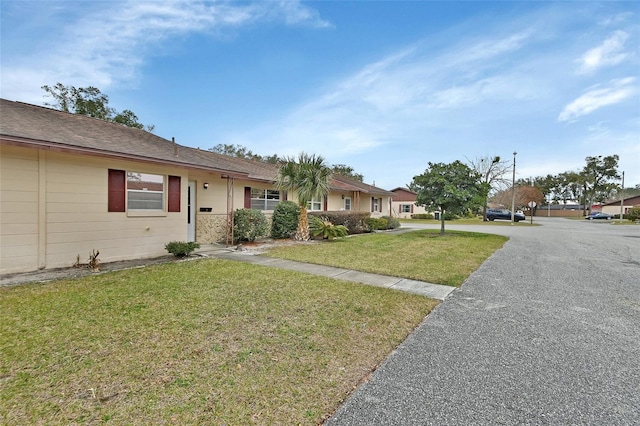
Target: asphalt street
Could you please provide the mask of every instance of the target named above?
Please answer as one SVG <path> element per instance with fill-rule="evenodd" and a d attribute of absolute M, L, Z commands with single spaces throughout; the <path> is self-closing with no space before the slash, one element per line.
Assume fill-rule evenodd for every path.
<path fill-rule="evenodd" d="M 537 227 L 504 226 L 490 228 L 491 232 L 508 235 L 510 240 L 473 273 L 461 288 L 449 295 L 341 407 L 325 424 L 332 425 L 640 425 L 640 226 L 617 226 L 607 223 L 536 217 Z M 447 229 L 477 230 L 468 226 L 457 228 L 447 223 Z M 477 231 L 488 232 L 487 226 Z"/>

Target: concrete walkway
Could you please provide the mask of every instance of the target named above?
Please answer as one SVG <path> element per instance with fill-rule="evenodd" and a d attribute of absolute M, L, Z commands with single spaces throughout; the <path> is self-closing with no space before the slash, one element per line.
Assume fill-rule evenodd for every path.
<path fill-rule="evenodd" d="M 640 227 L 597 222 L 545 218 L 536 220 L 542 227 L 482 227 L 481 232 L 495 232 L 510 236 L 510 240 L 470 276 L 468 280 L 433 311 L 326 423 L 332 425 L 640 425 Z M 448 229 L 473 230 L 468 226 L 446 225 Z"/>
<path fill-rule="evenodd" d="M 444 300 L 456 287 L 441 285 L 389 276 L 361 272 L 339 268 L 273 258 L 261 255 L 260 252 L 251 250 L 240 251 L 217 244 L 208 244 L 198 249 L 193 253 L 202 257 L 212 257 L 231 260 L 296 271 L 338 279 L 413 293 L 439 300 Z M 45 282 L 58 279 L 69 278 L 75 278 L 95 274 L 86 268 L 61 268 L 50 270 L 40 270 L 27 273 L 9 274 L 0 276 L 0 287 L 4 286 L 17 285 L 33 282 Z M 145 259 L 107 263 L 99 265 L 102 273 L 118 270 L 141 267 L 153 264 L 175 261 L 173 256 L 168 255 L 154 259 Z"/>
<path fill-rule="evenodd" d="M 456 287 L 435 284 L 419 281 L 395 277 L 362 272 L 327 266 L 306 263 L 268 257 L 249 251 L 242 251 L 224 250 L 204 247 L 198 251 L 198 255 L 250 263 L 265 266 L 295 271 L 337 279 L 403 291 L 421 295 L 440 300 L 444 300 Z"/>

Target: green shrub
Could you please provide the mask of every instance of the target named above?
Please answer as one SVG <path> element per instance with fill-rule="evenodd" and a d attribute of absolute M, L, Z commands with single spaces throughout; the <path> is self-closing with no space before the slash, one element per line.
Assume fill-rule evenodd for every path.
<path fill-rule="evenodd" d="M 456 220 L 460 218 L 458 215 L 451 213 L 445 212 L 444 216 L 444 220 L 447 221 Z"/>
<path fill-rule="evenodd" d="M 295 202 L 289 201 L 284 201 L 277 204 L 272 215 L 271 236 L 272 238 L 277 239 L 292 238 L 297 230 L 300 208 Z"/>
<path fill-rule="evenodd" d="M 253 242 L 256 238 L 266 236 L 269 229 L 268 221 L 265 215 L 260 210 L 254 209 L 237 209 L 234 213 L 234 242 L 245 241 Z"/>
<path fill-rule="evenodd" d="M 396 229 L 400 227 L 401 226 L 400 221 L 396 218 L 388 216 L 383 216 L 383 218 L 387 220 L 387 229 Z"/>
<path fill-rule="evenodd" d="M 200 247 L 200 244 L 196 242 L 172 241 L 165 245 L 165 249 L 170 253 L 177 257 L 183 257 L 188 256 L 196 249 Z"/>
<path fill-rule="evenodd" d="M 346 227 L 349 234 L 358 234 L 368 232 L 371 230 L 365 221 L 370 217 L 370 212 L 339 211 L 325 211 L 323 212 L 309 212 L 309 217 L 314 216 L 323 218 L 329 221 L 335 225 L 342 225 Z"/>
<path fill-rule="evenodd" d="M 624 214 L 624 217 L 631 221 L 636 221 L 640 220 L 640 207 L 634 207 Z"/>
<path fill-rule="evenodd" d="M 386 218 L 380 217 L 382 218 L 371 218 L 367 219 L 367 223 L 369 227 L 370 230 L 384 230 L 388 229 L 388 222 Z"/>
<path fill-rule="evenodd" d="M 434 215 L 430 213 L 421 213 L 419 214 L 412 214 L 411 217 L 413 219 L 421 219 L 432 220 L 434 219 Z"/>
<path fill-rule="evenodd" d="M 348 235 L 348 231 L 346 227 L 342 225 L 334 225 L 329 221 L 319 217 L 315 216 L 311 216 L 310 219 L 309 228 L 310 234 L 314 237 L 318 237 L 320 236 L 324 239 L 332 240 L 338 238 L 343 238 Z"/>

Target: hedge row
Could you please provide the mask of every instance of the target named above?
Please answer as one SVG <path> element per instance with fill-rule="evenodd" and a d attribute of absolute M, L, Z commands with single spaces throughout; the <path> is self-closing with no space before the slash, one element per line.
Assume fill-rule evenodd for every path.
<path fill-rule="evenodd" d="M 253 209 L 237 209 L 234 213 L 234 232 L 235 242 L 246 241 L 253 241 L 258 238 L 269 235 L 273 238 L 290 238 L 295 234 L 300 210 L 294 202 L 282 202 L 275 208 L 270 225 L 263 212 Z M 399 219 L 387 216 L 372 219 L 369 212 L 336 211 L 308 212 L 308 216 L 317 217 L 336 226 L 342 225 L 347 228 L 349 234 L 359 234 L 379 230 L 394 229 L 400 227 Z"/>
<path fill-rule="evenodd" d="M 350 234 L 357 234 L 370 232 L 370 228 L 366 221 L 370 218 L 370 213 L 366 212 L 338 211 L 327 211 L 317 212 L 309 212 L 309 215 L 318 217 L 328 221 L 335 225 L 341 225 L 345 226 Z"/>

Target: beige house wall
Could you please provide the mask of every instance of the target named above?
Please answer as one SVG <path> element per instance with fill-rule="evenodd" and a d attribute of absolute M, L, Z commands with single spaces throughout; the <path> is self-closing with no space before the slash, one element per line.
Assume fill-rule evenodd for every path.
<path fill-rule="evenodd" d="M 352 195 L 352 211 L 367 212 L 371 213 L 371 217 L 389 216 L 389 196 L 383 196 L 375 195 L 374 198 L 382 199 L 380 206 L 382 211 L 374 212 L 371 211 L 372 196 L 368 194 L 362 194 L 362 192 L 359 196 L 359 209 L 358 207 L 356 197 Z"/>
<path fill-rule="evenodd" d="M 86 263 L 92 250 L 100 251 L 99 261 L 106 262 L 167 255 L 164 245 L 171 240 L 184 241 L 188 240 L 187 203 L 189 183 L 193 183 L 192 205 L 195 217 L 195 240 L 203 244 L 224 241 L 227 235 L 227 202 L 231 211 L 244 207 L 244 187 L 273 189 L 273 183 L 234 178 L 228 188 L 228 180 L 219 173 L 133 161 L 107 158 L 8 145 L 0 146 L 0 274 L 22 272 L 40 269 L 72 266 L 79 256 L 81 262 Z M 165 204 L 163 212 L 108 212 L 108 169 L 114 169 L 165 176 Z M 344 210 L 344 196 L 352 198 L 352 210 L 371 212 L 371 195 L 360 193 L 360 208 L 357 210 L 357 198 L 353 192 L 332 192 L 327 199 L 327 209 L 334 211 Z M 167 175 L 181 176 L 181 212 L 167 213 Z M 381 211 L 371 215 L 376 216 L 389 215 L 389 197 L 382 196 Z M 266 210 L 265 215 L 270 219 L 273 212 Z M 288 196 L 289 200 L 296 201 L 294 193 Z M 200 211 L 203 207 L 212 211 Z"/>
<path fill-rule="evenodd" d="M 4 146 L 0 145 L 0 214 L 3 218 L 0 222 L 0 273 L 36 270 L 44 260 L 40 263 L 38 239 L 39 233 L 45 225 L 40 223 L 39 194 L 39 159 L 37 150 L 27 150 Z"/>
<path fill-rule="evenodd" d="M 380 206 L 382 211 L 377 212 L 371 212 L 371 207 L 371 200 L 372 196 L 368 195 L 361 195 L 360 211 L 366 211 L 371 213 L 371 217 L 375 217 L 390 216 L 390 198 L 387 196 L 383 196 L 375 195 L 373 198 L 381 198 L 381 202 Z"/>
<path fill-rule="evenodd" d="M 410 219 L 412 214 L 426 214 L 430 212 L 423 206 L 418 206 L 413 203 L 409 201 L 392 201 L 392 213 L 393 217 L 405 219 Z M 406 204 L 413 204 L 413 213 L 401 213 L 401 206 Z"/>
<path fill-rule="evenodd" d="M 341 193 L 336 192 L 332 193 L 329 193 L 327 199 L 327 211 L 345 211 L 345 201 L 343 197 L 351 197 L 351 210 L 355 209 L 354 198 L 351 193 Z"/>
<path fill-rule="evenodd" d="M 224 179 L 219 173 L 192 171 L 189 175 L 189 180 L 195 183 L 195 190 L 193 205 L 195 209 L 195 238 L 197 242 L 205 244 L 214 243 L 224 240 L 226 234 L 227 212 L 227 179 Z M 205 211 L 200 211 L 201 208 L 211 208 L 211 212 Z M 204 187 L 205 183 L 208 184 L 206 190 Z"/>
<path fill-rule="evenodd" d="M 380 198 L 382 199 L 380 212 L 371 212 L 371 196 L 367 194 L 359 194 L 360 204 L 358 209 L 356 196 L 350 192 L 333 192 L 328 195 L 327 204 L 327 211 L 344 211 L 344 197 L 351 197 L 351 211 L 367 212 L 371 213 L 372 218 L 373 217 L 389 216 L 389 196 L 375 196 L 375 198 Z"/>
<path fill-rule="evenodd" d="M 227 200 L 229 200 L 230 212 L 244 208 L 244 195 L 245 187 L 250 187 L 256 189 L 275 189 L 271 183 L 251 181 L 244 179 L 234 178 L 228 189 L 227 180 L 219 174 L 211 173 L 196 173 L 190 174 L 190 181 L 196 181 L 197 190 L 196 199 L 196 241 L 203 243 L 212 243 L 225 242 L 227 235 Z M 273 210 L 262 210 L 269 221 L 273 215 Z M 199 208 L 211 208 L 212 212 L 201 212 Z M 205 182 L 209 184 L 207 189 L 203 189 Z"/>
<path fill-rule="evenodd" d="M 607 213 L 611 215 L 619 215 L 621 210 L 620 205 L 615 205 L 617 206 L 603 206 L 602 208 L 602 212 Z M 635 206 L 627 204 L 623 206 L 623 214 L 627 214 L 631 209 L 639 206 Z"/>
<path fill-rule="evenodd" d="M 68 267 L 74 265 L 79 254 L 81 262 L 86 262 L 93 249 L 100 251 L 99 259 L 103 262 L 150 257 L 166 254 L 165 243 L 174 240 L 187 240 L 186 207 L 188 175 L 184 169 L 162 167 L 158 165 L 100 158 L 16 147 L 2 146 L 1 156 L 0 207 L 3 216 L 0 231 L 1 242 L 0 273 L 20 272 L 44 268 Z M 158 215 L 108 212 L 108 172 L 109 168 L 146 173 L 181 176 L 181 213 L 166 213 L 166 183 L 165 188 L 165 212 Z"/>

